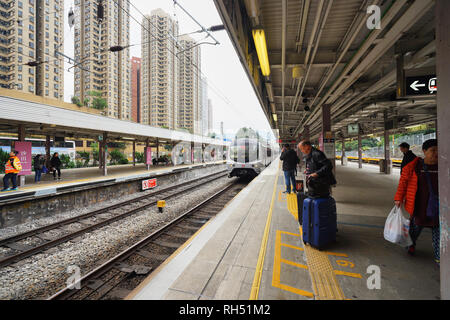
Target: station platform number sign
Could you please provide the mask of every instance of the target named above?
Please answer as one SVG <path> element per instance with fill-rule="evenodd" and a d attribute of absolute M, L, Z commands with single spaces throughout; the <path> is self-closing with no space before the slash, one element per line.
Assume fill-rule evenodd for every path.
<path fill-rule="evenodd" d="M 152 178 L 152 179 L 143 180 L 142 183 L 142 191 L 155 188 L 157 185 L 157 180 L 156 178 Z"/>

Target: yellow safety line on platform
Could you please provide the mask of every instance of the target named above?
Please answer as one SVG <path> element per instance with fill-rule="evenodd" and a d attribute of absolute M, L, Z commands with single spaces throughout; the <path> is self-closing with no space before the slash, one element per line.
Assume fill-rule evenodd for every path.
<path fill-rule="evenodd" d="M 278 230 L 276 232 L 275 247 L 274 260 L 272 280 L 272 286 L 283 290 L 303 296 L 309 298 L 313 298 L 313 293 L 311 292 L 300 289 L 281 283 L 281 265 L 282 263 L 296 267 L 302 269 L 308 269 L 307 265 L 304 265 L 288 260 L 281 258 L 281 247 L 283 246 L 293 248 L 297 250 L 303 251 L 303 248 L 292 246 L 286 244 L 281 241 L 281 235 L 285 234 L 297 237 L 300 237 L 300 235 L 284 231 Z"/>
<path fill-rule="evenodd" d="M 282 243 L 281 246 L 282 246 L 294 249 L 301 251 L 304 251 L 304 249 L 300 247 L 288 244 Z"/>
<path fill-rule="evenodd" d="M 358 273 L 352 273 L 338 270 L 334 270 L 334 273 L 337 275 L 342 275 L 346 276 L 351 277 L 362 279 L 362 275 Z"/>
<path fill-rule="evenodd" d="M 257 300 L 258 298 L 263 269 L 265 254 L 266 252 L 269 233 L 273 209 L 276 197 L 276 193 L 279 175 L 280 169 L 280 165 L 279 165 L 274 183 L 273 191 L 270 208 L 269 210 L 265 228 L 259 254 L 257 265 L 255 271 L 251 292 L 249 300 Z"/>

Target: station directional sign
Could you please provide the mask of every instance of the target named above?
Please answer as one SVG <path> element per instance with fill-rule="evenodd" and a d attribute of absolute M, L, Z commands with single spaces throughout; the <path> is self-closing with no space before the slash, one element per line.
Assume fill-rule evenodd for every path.
<path fill-rule="evenodd" d="M 437 94 L 437 82 L 436 75 L 428 75 L 426 76 L 416 76 L 406 77 L 406 96 L 432 95 Z"/>

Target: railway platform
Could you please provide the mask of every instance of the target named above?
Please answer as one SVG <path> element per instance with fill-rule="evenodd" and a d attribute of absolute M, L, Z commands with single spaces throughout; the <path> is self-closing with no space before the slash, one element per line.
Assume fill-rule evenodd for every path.
<path fill-rule="evenodd" d="M 284 194 L 284 177 L 277 159 L 234 198 L 221 212 L 183 245 L 130 294 L 126 299 L 143 300 L 149 299 L 236 300 L 315 300 L 420 299 L 440 299 L 439 267 L 434 263 L 431 244 L 431 232 L 425 229 L 417 243 L 416 256 L 409 256 L 404 248 L 387 242 L 383 237 L 384 222 L 393 206 L 393 198 L 399 178 L 398 169 L 391 175 L 380 174 L 377 166 L 366 164 L 359 170 L 357 164 L 336 165 L 338 185 L 332 191 L 337 203 L 338 225 L 337 242 L 322 252 L 304 245 L 301 236 L 302 232 L 297 220 L 297 196 Z"/>

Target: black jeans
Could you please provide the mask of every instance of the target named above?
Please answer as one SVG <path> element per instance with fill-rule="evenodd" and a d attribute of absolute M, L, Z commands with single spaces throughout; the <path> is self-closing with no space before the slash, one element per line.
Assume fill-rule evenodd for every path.
<path fill-rule="evenodd" d="M 10 188 L 9 187 L 9 179 L 11 179 L 13 186 L 13 188 L 16 188 L 17 186 L 17 173 L 8 173 L 7 175 L 6 173 L 3 179 L 4 189 Z"/>
<path fill-rule="evenodd" d="M 54 168 L 53 173 L 54 178 L 56 178 L 56 172 L 58 172 L 58 178 L 62 177 L 61 176 L 61 171 L 59 167 L 58 168 Z"/>

